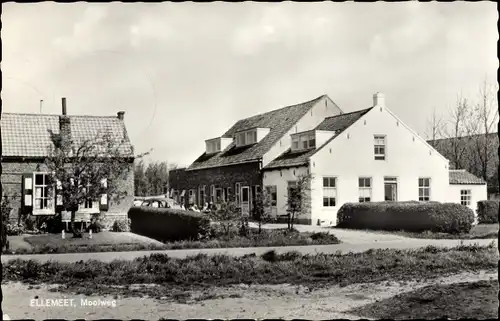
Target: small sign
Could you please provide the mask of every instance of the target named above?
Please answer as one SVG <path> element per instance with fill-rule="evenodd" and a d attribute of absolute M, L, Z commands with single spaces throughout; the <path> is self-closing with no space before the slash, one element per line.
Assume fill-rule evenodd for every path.
<path fill-rule="evenodd" d="M 32 195 L 25 195 L 24 202 L 25 206 L 32 206 Z"/>

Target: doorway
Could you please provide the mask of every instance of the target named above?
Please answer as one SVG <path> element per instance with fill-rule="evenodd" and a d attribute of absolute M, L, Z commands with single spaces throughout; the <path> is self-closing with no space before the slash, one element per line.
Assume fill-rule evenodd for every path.
<path fill-rule="evenodd" d="M 397 177 L 384 177 L 384 200 L 387 201 L 392 202 L 396 202 L 398 197 L 397 189 L 398 186 L 397 181 Z"/>

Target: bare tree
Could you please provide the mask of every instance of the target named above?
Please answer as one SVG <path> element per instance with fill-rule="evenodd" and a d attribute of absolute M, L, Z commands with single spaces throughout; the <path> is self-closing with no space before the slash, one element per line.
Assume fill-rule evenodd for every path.
<path fill-rule="evenodd" d="M 292 229 L 295 222 L 295 219 L 306 212 L 307 207 L 310 203 L 310 199 L 311 183 L 312 178 L 311 174 L 299 175 L 294 185 L 288 187 L 287 203 L 288 221 L 288 229 Z"/>
<path fill-rule="evenodd" d="M 125 150 L 124 141 L 118 140 L 108 132 L 97 134 L 94 138 L 79 142 L 70 141 L 59 134 L 51 133 L 52 144 L 49 148 L 49 155 L 46 159 L 45 164 L 51 173 L 48 184 L 51 189 L 55 188 L 57 196 L 61 198 L 63 208 L 71 212 L 71 226 L 74 237 L 81 237 L 81 232 L 75 230 L 75 215 L 81 205 L 99 199 L 103 194 L 110 195 L 113 200 L 117 201 L 126 196 L 126 192 L 119 189 L 117 182 L 126 178 L 128 173 L 134 169 L 130 161 L 133 157 L 140 158 L 146 154 L 134 156 L 132 150 Z"/>
<path fill-rule="evenodd" d="M 471 112 L 470 109 L 470 105 L 468 99 L 463 97 L 464 96 L 460 93 L 457 98 L 456 105 L 449 109 L 449 114 L 450 118 L 443 129 L 444 137 L 450 140 L 451 144 L 446 149 L 446 153 L 451 160 L 453 165 L 458 169 L 463 168 L 464 164 L 465 164 L 464 159 L 467 147 L 466 145 L 467 137 L 470 131 L 469 130 L 468 120 Z"/>
<path fill-rule="evenodd" d="M 498 122 L 499 115 L 498 112 L 498 104 L 496 99 L 494 87 L 485 79 L 481 85 L 479 91 L 479 101 L 471 111 L 468 123 L 468 131 L 471 138 L 470 146 L 471 164 L 474 168 L 474 172 L 479 175 L 485 180 L 489 180 L 489 169 L 491 165 L 498 157 L 496 147 L 490 136 L 495 130 L 495 126 Z"/>
<path fill-rule="evenodd" d="M 445 127 L 445 122 L 442 116 L 437 114 L 436 109 L 434 106 L 431 116 L 427 121 L 427 130 L 426 132 L 427 140 L 431 140 L 434 142 L 439 139 L 442 138 Z"/>

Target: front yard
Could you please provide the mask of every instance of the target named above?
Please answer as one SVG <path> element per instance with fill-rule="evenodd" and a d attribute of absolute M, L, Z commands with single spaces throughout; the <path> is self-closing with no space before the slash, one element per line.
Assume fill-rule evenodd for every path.
<path fill-rule="evenodd" d="M 93 233 L 91 240 L 88 234 L 84 234 L 84 238 L 72 238 L 72 234 L 67 234 L 64 240 L 60 234 L 53 234 L 14 236 L 9 236 L 10 250 L 4 254 L 31 254 L 54 253 L 73 253 L 96 252 L 152 250 L 187 249 L 256 247 L 277 246 L 315 245 L 336 244 L 341 243 L 334 235 L 327 232 L 307 232 L 289 231 L 285 229 L 265 229 L 259 234 L 256 229 L 251 228 L 249 233 L 245 236 L 234 234 L 229 237 L 220 235 L 204 240 L 191 240 L 162 243 L 152 239 L 129 232 L 107 232 Z"/>
<path fill-rule="evenodd" d="M 383 234 L 392 235 L 397 235 L 410 238 L 429 239 L 497 239 L 499 230 L 499 224 L 480 224 L 475 226 L 471 229 L 469 233 L 454 234 L 446 233 L 438 233 L 427 231 L 419 233 L 414 232 L 400 231 L 367 230 L 362 230 L 367 232 Z M 331 228 L 335 230 L 335 227 Z"/>

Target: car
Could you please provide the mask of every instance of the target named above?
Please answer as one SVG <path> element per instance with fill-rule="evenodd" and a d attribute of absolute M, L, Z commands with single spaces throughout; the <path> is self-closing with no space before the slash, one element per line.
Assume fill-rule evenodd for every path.
<path fill-rule="evenodd" d="M 147 199 L 142 202 L 140 206 L 144 206 L 160 208 L 171 208 L 171 206 L 168 201 L 167 199 L 157 198 L 150 198 L 152 199 Z"/>

